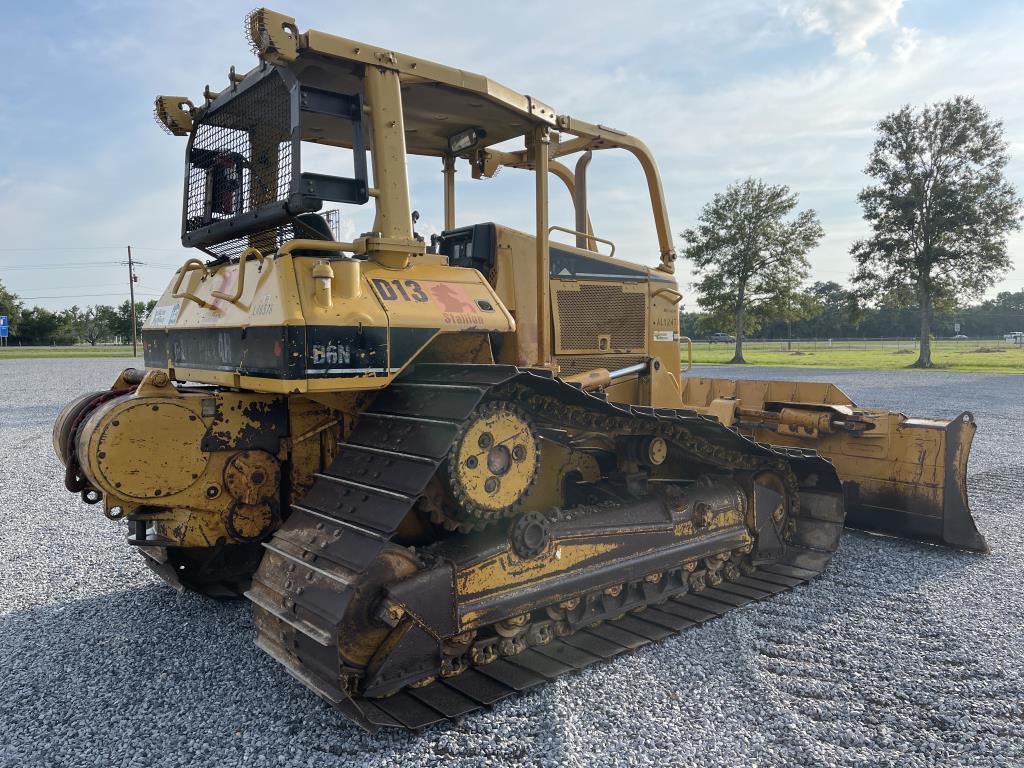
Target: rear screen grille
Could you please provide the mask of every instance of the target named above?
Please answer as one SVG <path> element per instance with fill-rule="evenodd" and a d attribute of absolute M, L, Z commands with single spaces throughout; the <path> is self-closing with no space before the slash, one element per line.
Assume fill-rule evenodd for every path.
<path fill-rule="evenodd" d="M 189 233 L 219 221 L 244 215 L 269 204 L 286 201 L 291 193 L 293 148 L 289 91 L 280 76 L 269 76 L 240 93 L 219 108 L 205 115 L 195 129 L 189 157 L 186 197 L 184 232 Z M 236 255 L 251 244 L 269 250 L 291 235 L 282 228 L 275 227 L 247 236 L 210 246 L 206 249 L 217 255 Z"/>
<path fill-rule="evenodd" d="M 625 291 L 621 285 L 596 284 L 582 283 L 577 290 L 559 289 L 555 291 L 556 310 L 558 314 L 558 353 L 585 352 L 612 352 L 643 351 L 645 347 L 648 303 L 646 292 Z M 608 337 L 610 343 L 606 349 L 601 347 L 601 337 Z"/>

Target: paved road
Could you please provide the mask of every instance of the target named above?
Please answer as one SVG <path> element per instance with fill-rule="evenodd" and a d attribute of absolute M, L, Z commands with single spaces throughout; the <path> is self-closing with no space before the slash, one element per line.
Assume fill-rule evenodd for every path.
<path fill-rule="evenodd" d="M 59 408 L 75 392 L 106 387 L 127 360 L 0 360 L 0 766 L 468 765 L 839 765 L 846 766 L 1019 765 L 1024 763 L 1024 585 L 1023 377 L 933 373 L 701 368 L 701 374 L 832 380 L 859 402 L 947 418 L 969 408 L 980 422 L 968 480 L 974 513 L 994 552 L 982 557 L 849 532 L 824 579 L 770 602 L 738 610 L 718 622 L 565 679 L 458 724 L 435 727 L 419 736 L 391 733 L 373 738 L 350 726 L 254 647 L 248 607 L 178 595 L 157 582 L 123 543 L 124 530 L 62 490 L 61 467 L 50 453 L 50 425 Z"/>

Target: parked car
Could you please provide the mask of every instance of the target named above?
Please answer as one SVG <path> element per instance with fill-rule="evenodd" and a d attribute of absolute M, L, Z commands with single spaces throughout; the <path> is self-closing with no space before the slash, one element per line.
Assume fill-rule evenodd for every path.
<path fill-rule="evenodd" d="M 707 342 L 712 343 L 722 342 L 725 343 L 735 343 L 736 339 L 735 336 L 722 332 L 711 333 L 707 338 Z"/>
<path fill-rule="evenodd" d="M 952 337 L 955 340 L 965 340 L 969 338 L 967 335 L 962 334 L 958 334 Z"/>

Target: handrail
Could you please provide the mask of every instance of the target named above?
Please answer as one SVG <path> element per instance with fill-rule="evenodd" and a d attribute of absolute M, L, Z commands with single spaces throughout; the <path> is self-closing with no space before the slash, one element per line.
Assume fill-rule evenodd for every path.
<path fill-rule="evenodd" d="M 258 269 L 262 269 L 266 257 L 258 248 L 250 247 L 243 251 L 239 258 L 238 267 L 238 276 L 235 290 L 233 294 L 229 295 L 218 290 L 212 290 L 211 293 L 214 297 L 225 300 L 232 303 L 237 303 L 241 297 L 244 288 L 245 268 L 245 264 L 249 258 L 256 258 L 259 263 Z"/>
<path fill-rule="evenodd" d="M 662 287 L 652 293 L 652 298 L 661 294 L 666 293 L 673 294 L 676 298 L 672 303 L 673 305 L 677 305 L 681 302 L 683 298 L 683 294 L 673 289 Z"/>
<path fill-rule="evenodd" d="M 684 336 L 680 336 L 679 341 L 681 342 L 685 341 L 687 345 L 687 367 L 680 372 L 685 373 L 691 370 L 693 366 L 693 355 L 692 357 L 693 344 L 691 338 Z"/>
<path fill-rule="evenodd" d="M 203 279 L 208 276 L 209 271 L 205 264 L 200 260 L 196 258 L 189 258 L 178 271 L 178 278 L 172 290 L 172 298 L 189 300 L 193 301 L 202 307 L 208 306 L 207 302 L 197 296 L 186 291 L 179 292 L 182 283 L 187 273 L 197 270 L 202 270 L 203 274 Z"/>
<path fill-rule="evenodd" d="M 548 234 L 556 230 L 579 237 L 581 236 L 588 239 L 606 244 L 611 247 L 611 252 L 606 256 L 610 258 L 614 256 L 615 250 L 615 244 L 610 240 L 595 236 L 595 235 L 556 225 L 553 225 L 548 228 Z M 595 249 L 594 253 L 599 253 Z"/>
<path fill-rule="evenodd" d="M 335 252 L 351 252 L 358 255 L 366 253 L 365 243 L 344 242 L 323 240 L 305 239 L 293 239 L 280 247 L 277 252 L 278 256 L 291 254 L 295 249 Z"/>

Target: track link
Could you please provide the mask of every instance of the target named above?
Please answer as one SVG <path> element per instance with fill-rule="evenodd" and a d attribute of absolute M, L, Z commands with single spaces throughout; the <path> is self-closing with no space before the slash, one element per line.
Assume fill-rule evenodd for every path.
<path fill-rule="evenodd" d="M 843 520 L 837 482 L 819 482 L 835 475 L 830 465 L 810 451 L 758 445 L 713 420 L 690 411 L 618 405 L 584 392 L 549 375 L 502 366 L 420 364 L 382 392 L 361 418 L 334 462 L 324 471 L 265 547 L 267 551 L 246 595 L 253 604 L 258 646 L 281 663 L 296 678 L 368 731 L 389 727 L 417 729 L 445 719 L 459 717 L 548 680 L 696 626 L 739 607 L 804 583 L 823 571 L 838 545 Z M 685 434 L 726 465 L 736 461 L 781 459 L 826 490 L 802 488 L 790 540 L 780 561 L 711 589 L 675 596 L 661 607 L 653 606 L 497 660 L 420 687 L 409 687 L 385 698 L 358 698 L 342 683 L 358 671 L 339 662 L 337 639 L 350 602 L 364 598 L 355 587 L 392 537 L 444 459 L 463 424 L 492 389 L 513 383 L 561 407 L 572 407 L 675 434 Z"/>
<path fill-rule="evenodd" d="M 258 566 L 262 552 L 258 545 L 243 544 L 224 548 L 198 548 L 190 550 L 176 547 L 154 546 L 137 546 L 144 562 L 159 578 L 179 592 L 193 591 L 215 600 L 233 600 L 241 597 L 250 585 L 250 575 Z M 134 535 L 128 539 L 134 544 Z"/>

